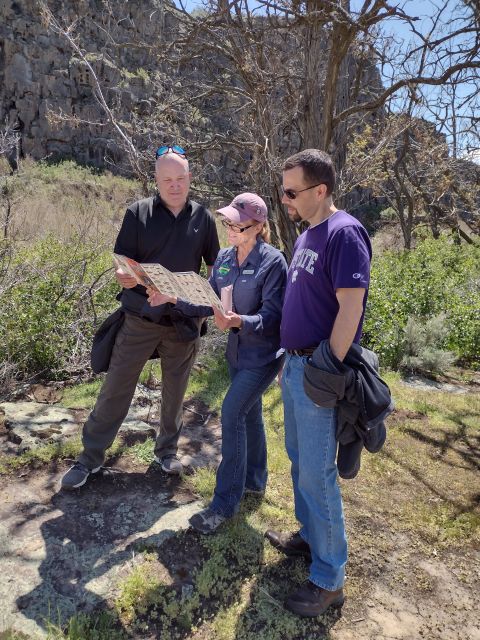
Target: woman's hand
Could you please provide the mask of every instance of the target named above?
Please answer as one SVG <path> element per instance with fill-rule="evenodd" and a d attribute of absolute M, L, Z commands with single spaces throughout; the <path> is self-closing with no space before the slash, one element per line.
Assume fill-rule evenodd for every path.
<path fill-rule="evenodd" d="M 221 330 L 227 330 L 231 328 L 241 328 L 242 324 L 241 316 L 233 312 L 226 312 L 225 315 L 219 310 L 215 307 L 213 307 L 215 322 L 216 326 Z"/>
<path fill-rule="evenodd" d="M 151 306 L 157 306 L 168 303 L 177 304 L 177 298 L 175 297 L 168 296 L 149 287 L 146 288 L 148 297 L 148 301 Z"/>

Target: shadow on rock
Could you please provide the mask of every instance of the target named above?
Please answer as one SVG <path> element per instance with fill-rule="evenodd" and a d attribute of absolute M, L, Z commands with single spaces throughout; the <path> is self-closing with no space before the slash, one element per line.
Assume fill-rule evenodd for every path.
<path fill-rule="evenodd" d="M 143 536 L 159 545 L 177 530 L 186 526 L 189 515 L 187 506 L 194 500 L 190 494 L 180 488 L 180 478 L 171 478 L 152 468 L 145 473 L 126 473 L 109 470 L 92 477 L 85 487 L 72 493 L 61 491 L 52 496 L 48 510 L 41 510 L 42 521 L 39 527 L 45 550 L 38 572 L 41 582 L 30 592 L 17 598 L 16 604 L 24 616 L 31 619 L 41 628 L 46 629 L 48 620 L 63 624 L 73 615 L 110 607 L 116 596 L 116 586 L 142 559 L 142 554 L 132 555 L 132 547 L 137 539 Z M 37 504 L 23 506 L 22 518 L 25 523 L 39 517 Z M 21 531 L 23 523 L 17 521 L 16 529 Z M 29 552 L 25 549 L 25 562 L 29 561 Z M 185 505 L 188 511 L 176 508 Z"/>
<path fill-rule="evenodd" d="M 141 606 L 142 612 L 135 622 L 147 625 L 152 638 L 186 640 L 205 623 L 242 599 L 245 587 L 259 571 L 263 563 L 263 535 L 249 524 L 246 515 L 256 506 L 245 504 L 238 515 L 223 525 L 215 535 L 205 536 L 190 530 L 178 534 L 159 546 L 156 540 L 149 537 L 137 540 L 137 548 L 149 550 L 155 557 L 155 575 L 163 571 L 161 582 L 143 595 Z M 208 633 L 214 633 L 210 628 Z"/>

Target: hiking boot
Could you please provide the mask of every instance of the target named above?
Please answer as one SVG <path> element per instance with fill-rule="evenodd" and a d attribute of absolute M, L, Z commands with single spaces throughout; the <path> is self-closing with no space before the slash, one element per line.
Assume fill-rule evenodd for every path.
<path fill-rule="evenodd" d="M 191 527 L 198 532 L 204 534 L 213 534 L 218 528 L 227 518 L 224 516 L 211 510 L 210 508 L 207 508 L 192 516 L 189 520 Z"/>
<path fill-rule="evenodd" d="M 101 468 L 101 466 L 93 469 L 90 469 L 82 463 L 77 461 L 66 473 L 61 480 L 61 488 L 71 490 L 81 487 L 85 484 L 90 474 L 97 473 Z"/>
<path fill-rule="evenodd" d="M 171 475 L 182 475 L 184 469 L 182 464 L 175 454 L 170 454 L 160 458 L 156 456 L 154 458 L 155 462 L 159 464 L 164 472 Z"/>
<path fill-rule="evenodd" d="M 311 551 L 308 544 L 301 536 L 299 532 L 282 533 L 272 530 L 266 530 L 265 535 L 266 539 L 278 550 L 289 556 L 303 556 L 311 562 Z"/>
<path fill-rule="evenodd" d="M 339 589 L 335 591 L 329 591 L 316 585 L 309 580 L 306 580 L 301 587 L 290 595 L 285 604 L 286 608 L 292 612 L 303 617 L 315 617 L 323 614 L 328 608 L 341 608 L 344 603 L 344 596 L 343 589 Z"/>

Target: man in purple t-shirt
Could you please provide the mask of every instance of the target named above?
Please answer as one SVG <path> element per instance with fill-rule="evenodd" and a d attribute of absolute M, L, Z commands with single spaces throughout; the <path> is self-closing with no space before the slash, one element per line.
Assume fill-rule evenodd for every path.
<path fill-rule="evenodd" d="M 304 368 L 309 356 L 322 340 L 328 339 L 334 355 L 342 362 L 351 345 L 360 339 L 369 284 L 371 247 L 367 232 L 357 219 L 334 207 L 332 196 L 335 184 L 335 172 L 331 158 L 321 150 L 309 149 L 296 154 L 286 161 L 283 168 L 283 203 L 287 205 L 290 219 L 296 222 L 305 221 L 310 226 L 297 240 L 289 270 L 281 324 L 281 344 L 287 351 L 281 382 L 284 407 L 286 449 L 290 459 L 295 503 L 295 514 L 302 528 L 294 533 L 266 532 L 266 537 L 275 547 L 288 555 L 305 555 L 311 562 L 309 579 L 286 600 L 287 609 L 302 616 L 318 616 L 331 607 L 341 607 L 344 601 L 343 588 L 347 558 L 347 545 L 340 488 L 337 483 L 336 450 L 336 409 L 316 406 L 306 394 L 303 386 Z"/>

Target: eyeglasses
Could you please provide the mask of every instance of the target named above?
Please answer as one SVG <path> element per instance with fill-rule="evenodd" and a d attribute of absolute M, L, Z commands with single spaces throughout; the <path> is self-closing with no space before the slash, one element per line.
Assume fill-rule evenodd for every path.
<path fill-rule="evenodd" d="M 162 156 L 171 152 L 172 153 L 182 156 L 186 158 L 186 152 L 181 146 L 177 145 L 171 146 L 160 146 L 156 151 L 156 159 Z"/>
<path fill-rule="evenodd" d="M 312 189 L 319 186 L 324 183 L 320 183 L 318 184 L 312 185 L 303 189 L 298 190 L 288 189 L 284 189 L 282 186 L 282 193 L 290 200 L 295 200 L 298 194 L 304 191 Z"/>
<path fill-rule="evenodd" d="M 246 230 L 254 226 L 256 226 L 257 225 L 253 224 L 243 227 L 237 226 L 239 225 L 232 224 L 225 220 L 221 220 L 221 224 L 226 228 L 236 233 L 242 233 Z"/>

